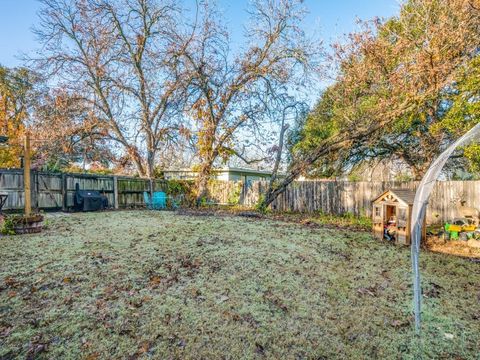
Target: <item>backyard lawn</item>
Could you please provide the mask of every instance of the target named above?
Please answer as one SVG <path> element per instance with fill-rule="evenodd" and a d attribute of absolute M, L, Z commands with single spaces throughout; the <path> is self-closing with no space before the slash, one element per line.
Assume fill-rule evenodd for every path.
<path fill-rule="evenodd" d="M 480 346 L 480 263 L 443 254 L 423 253 L 421 259 L 424 290 L 424 333 L 418 341 L 412 334 L 410 250 L 373 240 L 367 232 L 308 226 L 279 221 L 228 216 L 218 217 L 185 215 L 137 210 L 131 211 L 48 215 L 48 229 L 42 234 L 0 238 L 0 359 L 35 358 L 133 359 L 137 358 L 182 359 L 256 358 L 261 359 L 410 358 L 421 355 L 425 358 L 478 359 Z"/>

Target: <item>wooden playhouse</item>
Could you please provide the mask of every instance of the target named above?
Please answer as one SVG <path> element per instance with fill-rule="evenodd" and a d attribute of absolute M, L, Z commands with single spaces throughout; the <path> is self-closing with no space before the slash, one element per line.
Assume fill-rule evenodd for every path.
<path fill-rule="evenodd" d="M 380 195 L 373 200 L 372 219 L 374 236 L 379 239 L 386 239 L 391 240 L 398 244 L 409 245 L 411 241 L 410 240 L 411 214 L 415 195 L 415 191 L 404 189 L 390 189 Z M 425 218 L 423 228 L 422 241 L 426 236 Z"/>

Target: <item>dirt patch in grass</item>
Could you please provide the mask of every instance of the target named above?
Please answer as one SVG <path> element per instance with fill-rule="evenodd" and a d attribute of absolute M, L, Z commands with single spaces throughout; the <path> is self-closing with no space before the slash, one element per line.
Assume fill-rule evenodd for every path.
<path fill-rule="evenodd" d="M 451 240 L 447 241 L 443 240 L 441 236 L 427 236 L 426 249 L 427 247 L 430 251 L 458 256 L 474 259 L 480 260 L 480 247 L 474 247 L 472 244 L 473 243 L 477 246 L 479 246 L 480 242 L 477 240 L 471 240 L 467 241 L 459 240 Z"/>
<path fill-rule="evenodd" d="M 409 249 L 396 247 L 373 240 L 368 232 L 308 226 L 271 220 L 224 216 L 197 216 L 139 210 L 133 211 L 75 214 L 64 217 L 50 217 L 48 230 L 41 234 L 0 238 L 0 358 L 85 358 L 89 359 L 146 358 L 259 358 L 263 359 L 360 358 L 443 358 L 476 359 L 480 343 L 480 265 L 468 260 L 440 254 L 424 253 L 421 258 L 424 292 L 424 327 L 422 339 L 417 340 L 412 332 L 410 259 Z"/>

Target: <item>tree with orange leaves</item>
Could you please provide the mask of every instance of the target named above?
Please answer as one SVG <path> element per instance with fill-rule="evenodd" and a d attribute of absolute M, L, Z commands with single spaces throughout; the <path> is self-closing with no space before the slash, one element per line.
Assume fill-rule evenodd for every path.
<path fill-rule="evenodd" d="M 38 79 L 36 75 L 30 71 L 24 68 L 12 69 L 0 66 L 0 135 L 9 137 L 8 146 L 0 147 L 0 168 L 12 168 L 20 166 L 20 158 L 22 155 L 23 138 L 25 129 L 25 123 L 28 119 L 29 110 L 34 92 L 34 85 Z"/>

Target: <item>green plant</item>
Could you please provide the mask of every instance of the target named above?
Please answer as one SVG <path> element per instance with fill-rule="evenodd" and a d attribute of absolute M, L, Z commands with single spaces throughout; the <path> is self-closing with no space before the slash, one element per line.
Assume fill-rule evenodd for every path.
<path fill-rule="evenodd" d="M 412 181 L 413 179 L 412 175 L 411 175 L 407 173 L 400 173 L 395 176 L 395 181 L 403 181 L 407 182 L 408 181 Z"/>
<path fill-rule="evenodd" d="M 48 219 L 44 219 L 42 226 L 43 229 L 45 229 L 49 228 L 50 224 L 51 224 L 49 220 Z"/>
<path fill-rule="evenodd" d="M 4 222 L 0 231 L 3 235 L 13 235 L 17 234 L 15 228 L 17 227 L 26 225 L 37 222 L 42 222 L 45 218 L 40 214 L 33 214 L 27 217 L 24 215 L 20 215 L 10 215 L 4 218 Z"/>
<path fill-rule="evenodd" d="M 15 235 L 15 233 L 14 229 L 15 223 L 12 216 L 8 216 L 4 218 L 4 221 L 0 230 L 0 233 L 4 235 Z"/>
<path fill-rule="evenodd" d="M 166 181 L 167 189 L 166 187 L 166 193 L 170 196 L 176 197 L 181 195 L 181 201 L 182 205 L 186 205 L 191 206 L 194 204 L 196 196 L 194 192 L 195 188 L 195 182 L 191 180 L 173 180 L 175 179 Z"/>
<path fill-rule="evenodd" d="M 241 186 L 239 186 L 237 185 L 234 190 L 230 193 L 227 199 L 227 203 L 230 205 L 235 205 L 239 204 L 242 190 Z"/>
<path fill-rule="evenodd" d="M 208 201 L 207 196 L 206 198 L 205 196 L 201 198 L 200 201 L 200 207 L 206 207 L 208 205 Z"/>
<path fill-rule="evenodd" d="M 356 173 L 352 173 L 348 175 L 348 181 L 353 182 L 357 182 L 362 180 L 362 179 L 361 175 L 360 175 Z"/>
<path fill-rule="evenodd" d="M 187 190 L 185 184 L 177 180 L 169 180 L 167 183 L 167 194 L 171 195 L 175 195 L 184 194 Z"/>
<path fill-rule="evenodd" d="M 265 196 L 264 194 L 260 194 L 257 202 L 254 207 L 255 210 L 265 214 L 271 212 L 270 208 L 265 204 Z"/>

